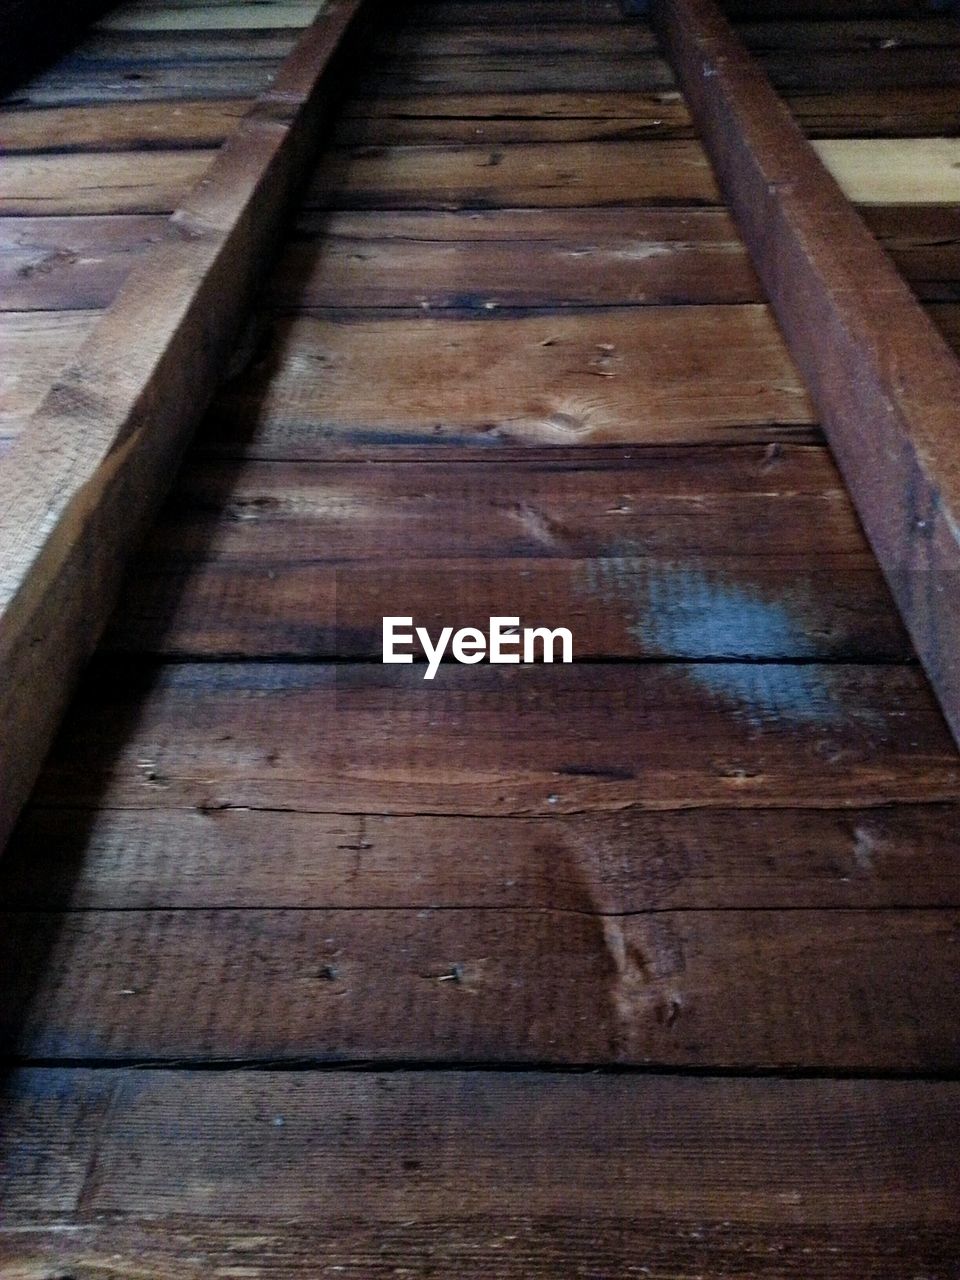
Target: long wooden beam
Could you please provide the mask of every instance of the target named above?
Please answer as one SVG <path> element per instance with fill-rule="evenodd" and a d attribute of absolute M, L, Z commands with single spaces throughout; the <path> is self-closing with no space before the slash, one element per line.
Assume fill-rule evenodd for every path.
<path fill-rule="evenodd" d="M 333 60 L 369 0 L 330 0 L 283 64 L 272 86 L 259 98 L 171 220 L 172 236 L 146 257 L 0 464 L 0 846 L 5 840 L 37 774 L 79 670 L 92 651 L 109 616 L 128 556 L 161 501 L 185 444 L 214 391 L 279 229 L 280 220 L 317 147 L 333 74 Z"/>
<path fill-rule="evenodd" d="M 717 173 L 792 352 L 808 384 L 825 431 L 870 540 L 955 737 L 960 741 L 960 364 L 800 130 L 788 110 L 712 0 L 653 0 L 653 14 Z"/>

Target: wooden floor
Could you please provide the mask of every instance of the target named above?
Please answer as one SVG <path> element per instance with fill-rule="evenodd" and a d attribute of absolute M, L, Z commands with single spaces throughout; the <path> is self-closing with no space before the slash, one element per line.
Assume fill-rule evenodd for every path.
<path fill-rule="evenodd" d="M 420 0 L 367 50 L 234 364 L 147 545 L 0 870 L 2 1077 L 0 1275 L 18 1280 L 322 1276 L 956 1279 L 960 1246 L 960 759 L 903 630 L 653 32 L 609 0 Z M 62 336 L 108 303 L 183 182 L 203 169 L 231 114 L 284 44 L 259 4 L 192 5 L 127 4 L 2 109 L 0 129 L 21 157 L 0 161 L 2 327 L 39 362 L 2 407 L 7 435 L 65 357 Z M 960 136 L 960 24 L 944 17 L 766 21 L 771 5 L 737 3 L 742 30 L 942 326 L 960 342 L 960 193 L 952 194 Z M 574 631 L 575 666 L 424 668 L 380 665 L 380 619 L 405 612 L 433 630 L 505 614 Z M 878 146 L 927 184 L 897 205 L 874 200 L 861 179 Z M 134 78 L 105 93 L 103 68 L 131 67 Z M 292 3 L 274 22 L 308 21 L 310 5 Z"/>

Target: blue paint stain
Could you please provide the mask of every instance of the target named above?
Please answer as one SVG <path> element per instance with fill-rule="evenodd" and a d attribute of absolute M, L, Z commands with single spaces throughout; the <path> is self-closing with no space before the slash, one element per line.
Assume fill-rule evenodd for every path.
<path fill-rule="evenodd" d="M 834 669 L 821 663 L 797 665 L 792 659 L 821 657 L 822 649 L 786 598 L 767 599 L 755 586 L 732 583 L 726 575 L 690 565 L 666 565 L 636 557 L 592 561 L 585 567 L 588 593 L 627 615 L 627 630 L 647 654 L 700 661 L 682 669 L 687 676 L 756 726 L 786 721 L 827 725 L 849 719 L 853 709 L 844 700 Z M 772 665 L 756 665 L 755 659 L 774 660 Z"/>

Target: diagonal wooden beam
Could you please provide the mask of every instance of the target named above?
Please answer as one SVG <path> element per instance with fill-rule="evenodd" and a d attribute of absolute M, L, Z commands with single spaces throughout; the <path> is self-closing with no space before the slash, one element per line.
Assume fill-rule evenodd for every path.
<path fill-rule="evenodd" d="M 330 0 L 283 64 L 271 88 L 259 98 L 171 220 L 172 235 L 132 273 L 122 291 L 0 464 L 0 846 L 5 840 L 37 774 L 81 665 L 93 650 L 111 610 L 126 561 L 166 491 L 180 455 L 214 391 L 279 230 L 281 219 L 319 143 L 320 128 L 331 90 L 334 58 L 370 0 Z"/>
<path fill-rule="evenodd" d="M 652 0 L 653 14 L 716 171 L 793 354 L 807 382 L 832 449 L 872 545 L 955 737 L 960 741 L 960 364 L 794 121 L 761 69 L 747 52 L 713 0 Z"/>

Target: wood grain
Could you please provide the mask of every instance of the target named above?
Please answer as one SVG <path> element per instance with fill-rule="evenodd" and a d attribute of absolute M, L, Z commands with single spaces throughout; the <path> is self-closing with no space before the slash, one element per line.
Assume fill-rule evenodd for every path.
<path fill-rule="evenodd" d="M 7 910 L 281 909 L 294 903 L 303 908 L 358 909 L 578 910 L 587 891 L 596 911 L 615 914 L 654 910 L 957 907 L 960 845 L 957 802 L 864 808 L 726 808 L 601 812 L 546 817 L 388 816 L 249 809 L 84 809 L 28 807 L 0 864 L 0 892 Z"/>
<path fill-rule="evenodd" d="M 334 142 L 343 146 L 436 143 L 570 142 L 692 137 L 692 125 L 681 95 L 674 90 L 641 93 L 540 93 L 419 95 L 354 97 L 344 102 L 333 133 Z"/>
<path fill-rule="evenodd" d="M 853 89 L 827 93 L 784 92 L 785 100 L 806 134 L 814 138 L 872 137 L 955 136 L 960 132 L 960 102 L 955 88 L 888 86 L 881 90 Z"/>
<path fill-rule="evenodd" d="M 0 369 L 0 437 L 11 438 L 22 430 L 24 424 L 44 399 L 51 384 L 76 354 L 89 334 L 97 318 L 95 312 L 70 311 L 41 313 L 21 312 L 0 312 L 0 339 L 5 357 Z"/>
<path fill-rule="evenodd" d="M 808 434 L 815 420 L 807 397 L 765 306 L 681 307 L 480 320 L 414 318 L 340 320 L 309 316 L 276 319 L 246 373 L 227 386 L 215 402 L 199 445 L 264 457 L 329 456 L 330 451 L 391 446 L 525 447 L 773 439 L 775 423 Z"/>
<path fill-rule="evenodd" d="M 122 291 L 5 456 L 0 481 L 0 655 L 7 677 L 0 699 L 3 733 L 0 737 L 0 840 L 4 840 L 31 786 L 79 668 L 91 652 L 113 604 L 125 560 L 163 494 L 179 454 L 218 381 L 274 237 L 279 216 L 313 150 L 325 107 L 321 86 L 325 70 L 360 8 L 353 0 L 331 4 L 299 42 L 270 91 L 259 102 L 176 213 L 177 240 L 162 243 L 128 279 Z"/>
<path fill-rule="evenodd" d="M 892 205 L 869 207 L 862 211 L 868 227 L 892 256 L 898 268 L 921 299 L 934 302 L 960 302 L 960 206 Z"/>
<path fill-rule="evenodd" d="M 516 144 L 493 148 L 477 146 L 355 148 L 329 151 L 312 175 L 306 203 L 311 207 L 355 208 L 562 207 L 613 204 L 716 204 L 720 202 L 708 161 L 698 142 L 651 140 L 640 143 L 610 142 L 591 144 Z"/>
<path fill-rule="evenodd" d="M 25 311 L 32 310 L 103 309 L 111 303 L 139 257 L 171 233 L 166 218 L 161 215 L 58 217 L 0 217 L 0 293 L 5 307 Z"/>
<path fill-rule="evenodd" d="M 691 138 L 694 133 L 682 95 L 671 89 L 645 93 L 547 93 L 414 95 L 354 98 L 345 104 L 333 136 L 342 145 L 384 145 L 414 143 L 481 143 L 626 140 L 648 138 Z M 953 136 L 960 132 L 960 108 L 954 88 L 897 86 L 877 90 L 845 88 L 829 92 L 783 91 L 787 102 L 807 134 L 817 138 L 868 137 Z"/>
<path fill-rule="evenodd" d="M 948 1276 L 957 1250 L 956 1208 L 958 1087 L 951 1082 L 738 1080 L 524 1073 L 211 1073 L 134 1070 L 62 1072 L 50 1068 L 12 1074 L 3 1159 L 7 1225 L 0 1246 L 14 1265 L 70 1270 L 83 1277 L 116 1268 L 195 1280 L 262 1260 L 281 1274 L 306 1275 L 340 1267 L 352 1277 L 455 1272 L 472 1280 L 557 1276 L 574 1265 L 587 1280 L 627 1276 L 637 1260 L 679 1280 L 711 1273 L 788 1280 L 828 1273 L 840 1280 L 900 1280 L 905 1275 Z"/>
<path fill-rule="evenodd" d="M 822 416 L 827 435 L 922 660 L 955 732 L 960 733 L 960 620 L 955 583 L 960 564 L 960 484 L 955 443 L 954 407 L 960 400 L 960 366 L 893 267 L 854 212 L 711 0 L 675 0 L 659 9 L 678 70 L 747 243 Z M 881 142 L 850 146 L 887 147 Z M 705 64 L 717 74 L 704 77 Z"/>
<path fill-rule="evenodd" d="M 957 799 L 960 788 L 960 762 L 921 673 L 907 666 L 791 665 L 746 663 L 537 666 L 443 666 L 429 685 L 418 666 L 267 664 L 122 665 L 112 660 L 90 675 L 35 793 L 43 803 L 75 806 L 198 807 L 239 806 L 387 813 L 545 814 L 634 807 L 868 805 Z"/>
<path fill-rule="evenodd" d="M 102 30 L 125 31 L 181 31 L 273 29 L 306 27 L 314 20 L 321 6 L 320 0 L 258 0 L 254 2 L 187 4 L 134 0 L 112 8 L 98 23 Z"/>
<path fill-rule="evenodd" d="M 185 99 L 218 99 L 255 98 L 267 89 L 278 66 L 276 59 L 234 59 L 217 61 L 175 64 L 128 64 L 107 75 L 99 67 L 81 62 L 56 64 L 20 86 L 5 101 L 9 106 L 39 108 L 48 107 L 67 108 L 111 102 L 175 101 Z"/>
<path fill-rule="evenodd" d="M 210 150 L 186 150 L 46 156 L 16 155 L 5 158 L 0 168 L 0 214 L 7 216 L 146 213 L 171 213 L 210 166 L 217 152 Z"/>
<path fill-rule="evenodd" d="M 266 291 L 270 304 L 284 308 L 325 307 L 421 307 L 475 310 L 490 306 L 644 305 L 757 302 L 763 300 L 749 258 L 730 221 L 721 211 L 603 210 L 394 213 L 384 212 L 319 214 L 301 217 Z"/>
<path fill-rule="evenodd" d="M 960 1057 L 955 1030 L 960 1010 L 960 911 L 702 911 L 598 915 L 586 888 L 572 910 L 194 910 L 0 914 L 0 1053 L 24 1058 L 83 1060 L 467 1062 L 692 1066 L 704 1069 L 808 1068 L 835 1071 L 956 1071 Z"/>
<path fill-rule="evenodd" d="M 902 49 L 960 48 L 960 27 L 950 16 L 939 16 L 929 13 L 922 18 L 900 18 L 880 15 L 870 18 L 835 20 L 826 19 L 810 20 L 766 21 L 739 25 L 737 34 L 753 52 L 774 51 L 803 55 L 808 51 L 843 51 L 855 49 L 896 56 Z"/>
<path fill-rule="evenodd" d="M 424 56 L 395 57 L 380 65 L 372 65 L 358 77 L 351 89 L 358 95 L 383 95 L 469 93 L 608 91 L 640 92 L 669 90 L 676 87 L 672 69 L 662 57 L 652 53 L 631 54 L 624 52 L 615 59 L 599 54 L 533 53 L 520 50 L 511 54 L 438 57 Z"/>
<path fill-rule="evenodd" d="M 37 108 L 0 111 L 0 143 L 5 153 L 82 151 L 91 152 L 217 148 L 237 125 L 249 107 L 249 99 L 234 98 L 214 102 L 183 100 L 173 103 L 114 103 L 76 107 Z"/>
<path fill-rule="evenodd" d="M 564 618 L 575 630 L 579 657 L 794 658 L 910 659 L 911 651 L 839 481 L 823 449 L 703 449 L 695 451 L 636 450 L 636 458 L 554 466 L 536 460 L 512 467 L 508 485 L 500 464 L 355 466 L 296 464 L 192 465 L 181 478 L 176 495 L 137 563 L 106 640 L 108 650 L 200 656 L 380 658 L 381 620 L 397 603 L 435 631 L 455 614 L 461 625 L 486 625 L 490 616 L 519 614 L 529 626 Z"/>

